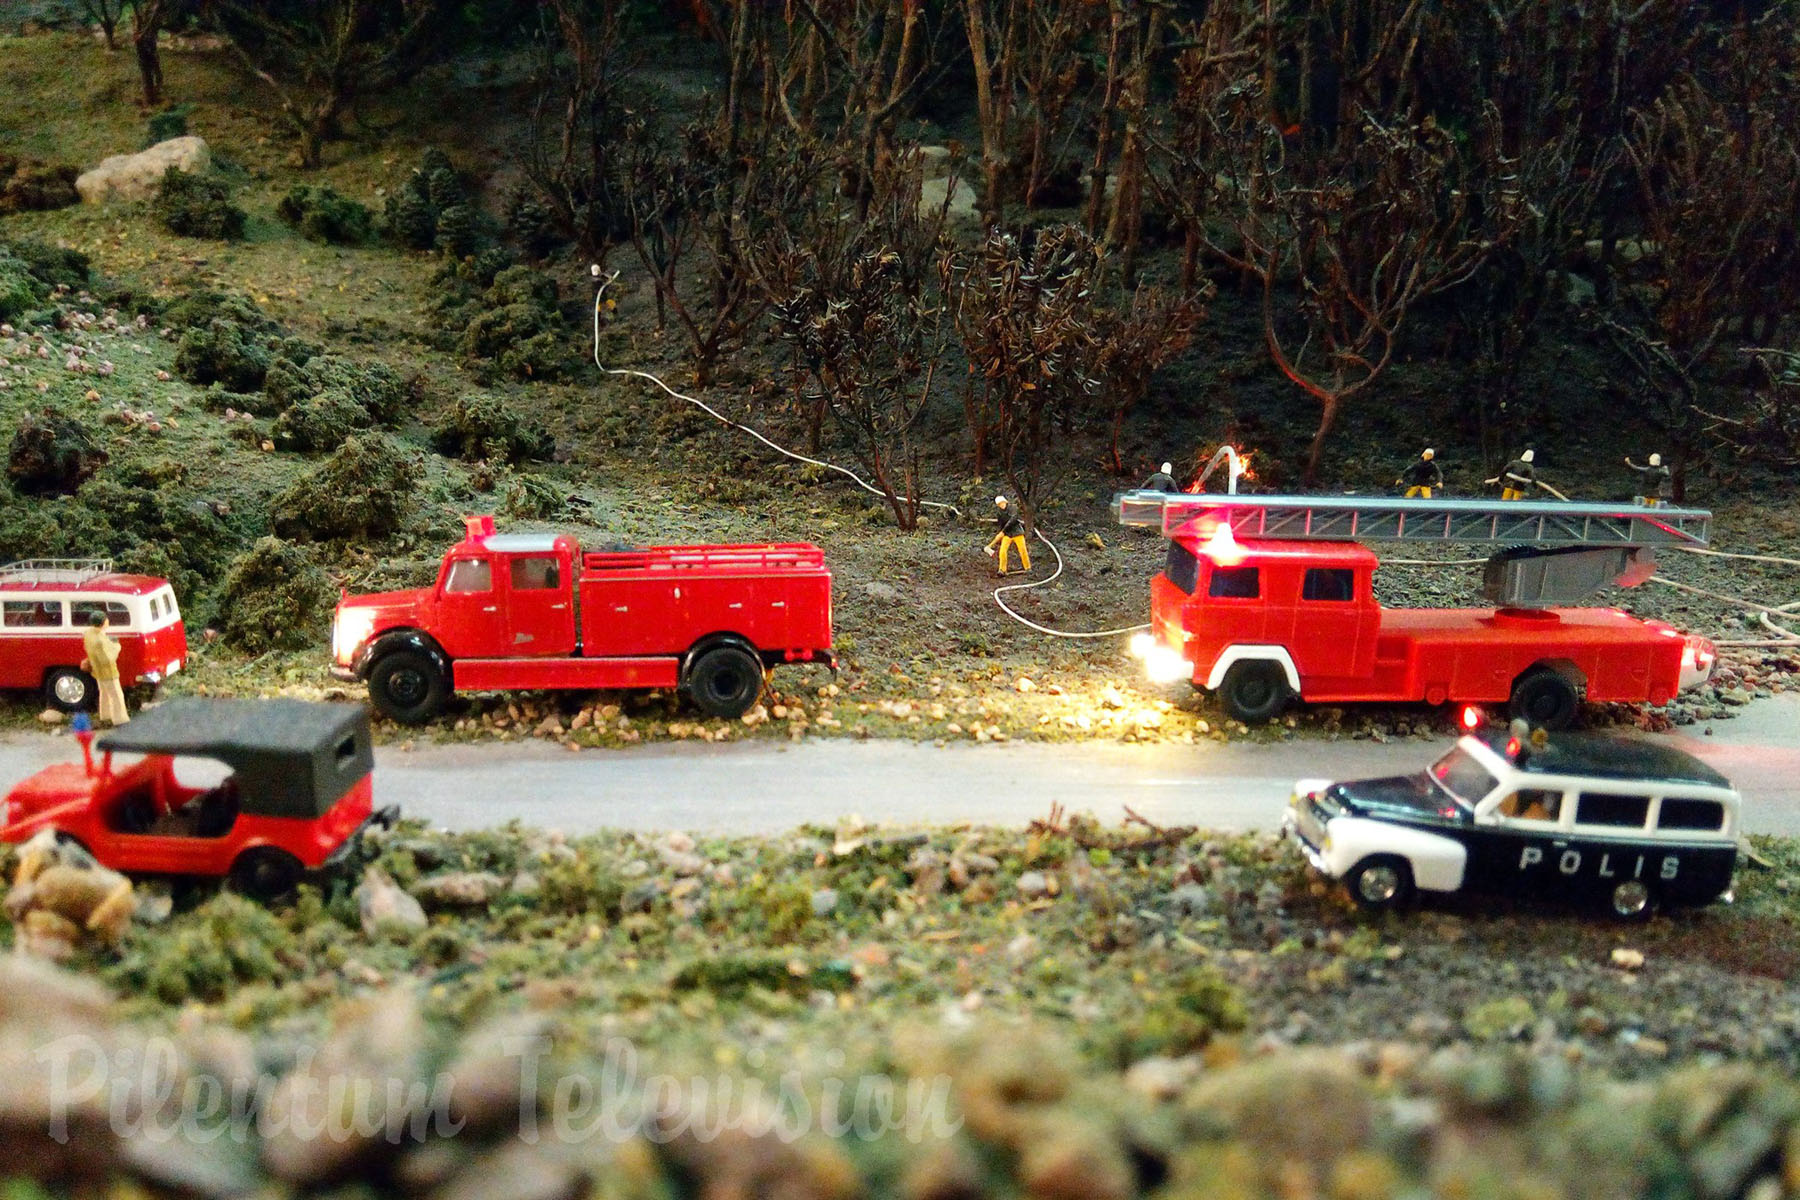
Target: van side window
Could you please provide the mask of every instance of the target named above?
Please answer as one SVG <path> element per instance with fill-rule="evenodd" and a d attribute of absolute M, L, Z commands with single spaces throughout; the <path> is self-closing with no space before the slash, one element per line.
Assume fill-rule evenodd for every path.
<path fill-rule="evenodd" d="M 108 626 L 121 627 L 129 625 L 129 611 L 123 603 L 111 601 L 88 601 L 72 601 L 71 606 L 72 621 L 76 626 L 85 628 L 90 622 L 91 615 L 96 612 L 102 613 Z M 157 615 L 153 598 L 150 612 L 152 619 Z"/>
<path fill-rule="evenodd" d="M 1667 830 L 1717 831 L 1724 826 L 1724 806 L 1716 801 L 1700 799 L 1665 797 L 1662 802 L 1657 828 Z"/>
<path fill-rule="evenodd" d="M 1519 789 L 1501 800 L 1496 810 L 1503 816 L 1512 819 L 1553 822 L 1559 821 L 1562 795 L 1559 791 L 1539 789 Z"/>
<path fill-rule="evenodd" d="M 533 556 L 529 557 L 516 557 L 511 560 L 510 573 L 511 586 L 513 590 L 545 590 L 560 588 L 560 575 L 558 559 L 552 556 Z"/>
<path fill-rule="evenodd" d="M 1209 587 L 1209 596 L 1217 598 L 1257 599 L 1260 593 L 1260 569 L 1256 567 L 1229 567 L 1215 566 L 1212 572 Z"/>
<path fill-rule="evenodd" d="M 62 601 L 5 601 L 0 618 L 7 628 L 59 628 L 64 625 Z"/>
<path fill-rule="evenodd" d="M 1575 824 L 1626 828 L 1642 828 L 1647 820 L 1649 800 L 1646 796 L 1584 792 L 1578 795 Z"/>
<path fill-rule="evenodd" d="M 477 593 L 492 591 L 491 567 L 488 559 L 461 559 L 452 563 L 445 587 L 446 593 Z"/>
<path fill-rule="evenodd" d="M 1305 573 L 1301 599 L 1309 601 L 1323 601 L 1348 602 L 1354 600 L 1354 571 L 1348 568 L 1309 568 Z"/>

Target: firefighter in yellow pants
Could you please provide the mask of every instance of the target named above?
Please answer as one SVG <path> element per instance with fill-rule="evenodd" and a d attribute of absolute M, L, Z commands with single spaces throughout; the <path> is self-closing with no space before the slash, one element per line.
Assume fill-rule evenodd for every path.
<path fill-rule="evenodd" d="M 80 666 L 94 678 L 98 686 L 100 719 L 115 727 L 130 720 L 123 693 L 117 664 L 120 648 L 105 632 L 106 616 L 97 610 L 90 617 L 90 626 L 83 634 L 85 656 Z"/>
<path fill-rule="evenodd" d="M 1009 507 L 1008 502 L 1004 496 L 997 496 L 995 502 L 997 509 L 997 525 L 998 531 L 984 549 L 989 556 L 994 556 L 998 547 L 998 572 L 1002 577 L 1009 574 L 1008 561 L 1009 551 L 1016 550 L 1020 560 L 1022 571 L 1030 571 L 1030 558 L 1025 539 L 1025 527 L 1022 521 Z"/>
<path fill-rule="evenodd" d="M 1405 485 L 1405 498 L 1418 498 L 1431 499 L 1435 490 L 1441 490 L 1444 482 L 1441 469 L 1435 461 L 1435 449 L 1427 448 L 1422 451 L 1419 459 L 1408 466 L 1396 481 L 1396 485 Z"/>
<path fill-rule="evenodd" d="M 1535 456 L 1533 449 L 1526 449 L 1519 457 L 1506 465 L 1501 474 L 1484 482 L 1490 485 L 1500 484 L 1502 501 L 1517 501 L 1525 498 L 1527 488 L 1538 484 L 1533 464 Z"/>

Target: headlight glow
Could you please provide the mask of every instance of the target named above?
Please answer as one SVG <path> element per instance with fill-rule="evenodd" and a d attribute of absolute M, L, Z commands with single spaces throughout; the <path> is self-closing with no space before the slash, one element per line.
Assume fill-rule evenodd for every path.
<path fill-rule="evenodd" d="M 338 610 L 334 620 L 332 643 L 334 661 L 348 666 L 358 649 L 368 636 L 374 623 L 374 614 L 372 610 L 356 608 Z"/>
<path fill-rule="evenodd" d="M 1191 678 L 1192 668 L 1188 661 L 1178 652 L 1172 648 L 1159 644 L 1150 649 L 1145 657 L 1146 673 L 1153 682 L 1168 683 Z"/>

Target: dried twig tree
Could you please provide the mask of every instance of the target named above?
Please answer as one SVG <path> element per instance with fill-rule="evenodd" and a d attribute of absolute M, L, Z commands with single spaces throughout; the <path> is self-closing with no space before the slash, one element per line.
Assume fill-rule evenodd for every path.
<path fill-rule="evenodd" d="M 542 52 L 533 74 L 530 122 L 520 156 L 522 171 L 559 232 L 576 243 L 586 257 L 603 265 L 610 249 L 630 236 L 631 221 L 623 186 L 628 128 L 642 121 L 626 104 L 627 63 L 623 55 L 624 0 L 546 0 L 540 9 Z"/>
<path fill-rule="evenodd" d="M 916 151 L 887 159 L 877 166 L 861 220 L 835 202 L 824 205 L 816 225 L 778 233 L 757 250 L 757 264 L 778 333 L 791 350 L 793 369 L 816 409 L 828 412 L 860 465 L 882 493 L 901 529 L 915 528 L 920 508 L 916 427 L 927 408 L 951 329 L 938 290 L 938 266 L 945 249 L 946 209 L 922 210 L 920 196 L 923 171 Z"/>

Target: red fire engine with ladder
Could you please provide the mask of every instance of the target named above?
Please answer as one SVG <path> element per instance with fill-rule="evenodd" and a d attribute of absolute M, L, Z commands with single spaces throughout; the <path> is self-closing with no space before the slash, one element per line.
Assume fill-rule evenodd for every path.
<path fill-rule="evenodd" d="M 1295 698 L 1308 702 L 1507 703 L 1513 715 L 1554 730 L 1574 723 L 1584 701 L 1663 702 L 1709 678 L 1716 655 L 1710 641 L 1614 608 L 1567 607 L 1607 585 L 1634 586 L 1654 573 L 1656 548 L 1706 544 L 1712 515 L 1707 510 L 1607 503 L 1131 492 L 1116 495 L 1113 508 L 1121 525 L 1159 528 L 1169 540 L 1166 565 L 1151 582 L 1152 632 L 1137 635 L 1132 646 L 1155 680 L 1187 679 L 1218 694 L 1227 713 L 1246 722 L 1270 720 Z M 1443 609 L 1385 608 L 1376 601 L 1372 581 L 1379 561 L 1367 541 L 1498 546 L 1486 563 L 1484 596 L 1494 607 Z"/>

